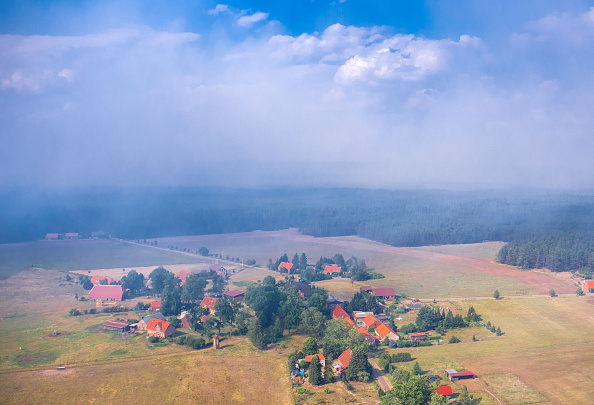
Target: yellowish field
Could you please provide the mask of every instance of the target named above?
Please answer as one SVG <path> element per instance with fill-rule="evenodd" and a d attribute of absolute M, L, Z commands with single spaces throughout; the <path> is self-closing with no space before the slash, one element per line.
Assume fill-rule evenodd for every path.
<path fill-rule="evenodd" d="M 464 313 L 471 304 L 483 318 L 502 329 L 504 336 L 497 337 L 481 327 L 449 332 L 446 338 L 454 334 L 461 339 L 462 343 L 412 349 L 399 349 L 408 351 L 418 360 L 422 368 L 436 374 L 449 367 L 471 371 L 479 376 L 505 373 L 514 375 L 524 384 L 544 396 L 546 400 L 556 404 L 589 404 L 594 395 L 594 307 L 590 297 L 565 297 L 561 298 L 521 298 L 498 300 L 472 300 L 456 303 Z M 494 390 L 509 397 L 509 386 L 495 385 Z M 480 342 L 472 342 L 472 335 L 476 335 Z M 489 376 L 486 381 L 493 383 L 493 379 Z M 461 384 L 453 384 L 459 391 Z"/>

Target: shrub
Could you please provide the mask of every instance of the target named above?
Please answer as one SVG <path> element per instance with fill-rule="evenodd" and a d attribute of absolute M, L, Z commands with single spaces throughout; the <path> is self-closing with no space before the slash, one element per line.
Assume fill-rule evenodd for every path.
<path fill-rule="evenodd" d="M 298 387 L 296 390 L 297 394 L 308 394 L 308 390 L 306 390 L 306 389 L 302 387 Z"/>
<path fill-rule="evenodd" d="M 69 311 L 69 315 L 72 316 L 77 316 L 81 315 L 81 313 L 77 308 L 73 308 Z"/>
<path fill-rule="evenodd" d="M 404 352 L 399 352 L 401 353 L 392 354 L 391 358 L 391 362 L 394 363 L 401 362 L 405 362 L 412 361 L 412 358 L 410 353 Z"/>
<path fill-rule="evenodd" d="M 149 343 L 157 343 L 159 342 L 159 338 L 155 336 L 150 336 L 148 339 Z"/>
<path fill-rule="evenodd" d="M 448 343 L 459 343 L 460 341 L 461 340 L 456 337 L 457 336 L 453 336 L 449 339 Z"/>
<path fill-rule="evenodd" d="M 89 314 L 96 314 L 97 312 L 96 308 L 92 308 L 89 310 Z"/>

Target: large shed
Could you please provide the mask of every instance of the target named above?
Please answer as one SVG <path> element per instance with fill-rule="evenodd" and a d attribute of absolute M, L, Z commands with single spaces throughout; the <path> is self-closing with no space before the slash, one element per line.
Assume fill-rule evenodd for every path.
<path fill-rule="evenodd" d="M 453 369 L 445 369 L 444 372 L 448 378 L 452 381 L 457 381 L 461 379 L 471 379 L 475 377 L 474 373 L 470 372 L 458 372 L 457 370 Z"/>
<path fill-rule="evenodd" d="M 106 301 L 121 301 L 123 293 L 121 285 L 95 285 L 89 293 L 89 299 L 101 300 Z"/>
<path fill-rule="evenodd" d="M 109 321 L 103 324 L 104 330 L 114 330 L 120 332 L 124 332 L 129 330 L 130 328 L 131 323 L 116 320 L 114 321 Z"/>

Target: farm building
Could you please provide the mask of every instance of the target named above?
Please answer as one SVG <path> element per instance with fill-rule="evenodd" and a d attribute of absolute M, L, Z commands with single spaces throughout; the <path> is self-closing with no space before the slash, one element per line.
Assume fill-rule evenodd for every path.
<path fill-rule="evenodd" d="M 422 304 L 406 304 L 405 306 L 405 310 L 407 311 L 418 310 L 422 309 L 425 306 Z"/>
<path fill-rule="evenodd" d="M 151 301 L 150 305 L 148 309 L 148 311 L 153 312 L 155 312 L 159 310 L 161 305 L 161 301 Z"/>
<path fill-rule="evenodd" d="M 363 324 L 364 324 L 366 329 L 368 329 L 372 327 L 377 327 L 383 324 L 372 314 L 368 314 L 363 320 Z"/>
<path fill-rule="evenodd" d="M 160 320 L 165 322 L 166 318 L 162 313 L 158 312 L 154 313 L 156 314 L 149 315 L 141 319 L 138 323 L 138 330 L 143 331 L 147 329 L 147 325 L 148 325 L 151 319 L 155 319 Z"/>
<path fill-rule="evenodd" d="M 396 341 L 400 339 L 399 335 L 397 334 L 390 328 L 384 324 L 380 324 L 375 330 L 375 333 L 378 338 L 382 341 L 387 337 L 390 341 Z"/>
<path fill-rule="evenodd" d="M 186 279 L 191 275 L 193 274 L 193 273 L 187 270 L 181 270 L 174 276 L 181 280 L 180 287 L 184 284 Z"/>
<path fill-rule="evenodd" d="M 332 266 L 326 265 L 328 266 L 325 266 L 323 273 L 332 275 L 335 274 L 339 274 L 342 270 L 342 268 L 337 266 Z"/>
<path fill-rule="evenodd" d="M 427 336 L 428 335 L 424 332 L 418 332 L 416 333 L 410 333 L 408 334 L 411 340 L 413 340 L 424 341 Z"/>
<path fill-rule="evenodd" d="M 471 372 L 459 372 L 454 369 L 445 369 L 444 372 L 448 378 L 452 381 L 457 381 L 461 379 L 471 379 L 475 377 L 475 375 Z"/>
<path fill-rule="evenodd" d="M 292 288 L 296 288 L 298 292 L 299 295 L 303 298 L 308 294 L 310 293 L 312 288 L 308 284 L 301 282 L 291 282 L 286 284 L 285 285 L 284 290 L 286 291 L 291 289 Z"/>
<path fill-rule="evenodd" d="M 305 356 L 305 358 L 306 362 L 310 363 L 312 361 L 313 357 L 314 356 L 318 356 L 320 363 L 323 366 L 321 367 L 325 367 L 326 363 L 325 358 L 323 355 L 324 354 L 319 354 L 315 355 L 311 355 Z"/>
<path fill-rule="evenodd" d="M 352 355 L 352 350 L 350 349 L 346 349 L 338 358 L 338 363 L 340 367 L 341 372 L 347 369 Z"/>
<path fill-rule="evenodd" d="M 79 237 L 79 233 L 66 233 L 65 236 L 66 239 L 70 239 L 70 240 L 74 239 L 78 239 Z"/>
<path fill-rule="evenodd" d="M 436 389 L 436 394 L 444 396 L 448 398 L 449 399 L 452 395 L 453 397 L 453 392 L 451 386 L 438 386 Z"/>
<path fill-rule="evenodd" d="M 343 310 L 341 306 L 336 305 L 333 310 L 332 313 L 332 318 L 334 319 L 338 318 L 345 319 L 350 319 L 349 315 Z"/>
<path fill-rule="evenodd" d="M 217 263 L 211 266 L 209 271 L 210 275 L 212 275 L 216 274 L 225 279 L 226 279 L 228 275 L 228 271 Z"/>
<path fill-rule="evenodd" d="M 358 311 L 354 311 L 353 314 L 355 320 L 358 324 L 362 322 L 363 319 L 369 315 L 373 315 L 373 312 Z"/>
<path fill-rule="evenodd" d="M 210 314 L 214 314 L 214 309 L 216 302 L 216 298 L 206 297 L 201 301 L 200 306 L 203 308 L 208 308 L 210 313 Z"/>
<path fill-rule="evenodd" d="M 587 292 L 594 292 L 594 280 L 586 280 L 584 283 L 584 290 Z"/>
<path fill-rule="evenodd" d="M 329 295 L 327 298 L 326 302 L 326 306 L 327 308 L 331 308 L 336 305 L 343 306 L 345 301 L 338 297 L 333 295 Z"/>
<path fill-rule="evenodd" d="M 360 288 L 360 292 L 372 293 L 373 289 L 373 287 L 369 286 L 363 286 L 361 287 Z"/>
<path fill-rule="evenodd" d="M 102 285 L 101 281 L 104 280 L 106 280 L 103 285 L 110 285 L 118 283 L 116 281 L 116 280 L 110 277 L 104 276 L 93 276 L 90 281 L 94 285 Z"/>
<path fill-rule="evenodd" d="M 242 300 L 244 296 L 244 292 L 239 290 L 232 290 L 227 292 L 223 293 L 224 298 L 234 301 L 240 301 Z"/>
<path fill-rule="evenodd" d="M 372 295 L 378 298 L 387 299 L 394 299 L 395 297 L 395 293 L 393 288 L 373 288 L 372 293 Z"/>
<path fill-rule="evenodd" d="M 278 267 L 278 269 L 281 273 L 283 268 L 284 269 L 289 273 L 291 273 L 291 268 L 292 270 L 293 264 L 291 263 L 285 262 L 281 262 Z"/>
<path fill-rule="evenodd" d="M 155 336 L 161 338 L 166 338 L 170 336 L 175 332 L 175 328 L 169 322 L 155 319 L 151 319 L 147 327 L 147 335 L 151 336 Z"/>
<path fill-rule="evenodd" d="M 48 233 L 45 238 L 47 239 L 45 240 L 58 240 L 59 238 L 59 234 L 57 233 Z"/>
<path fill-rule="evenodd" d="M 96 285 L 89 291 L 89 299 L 94 299 L 98 301 L 121 301 L 123 292 L 121 285 Z"/>
<path fill-rule="evenodd" d="M 129 330 L 130 328 L 131 323 L 115 320 L 117 321 L 110 321 L 106 322 L 103 326 L 104 330 L 114 330 L 120 332 L 124 332 Z"/>

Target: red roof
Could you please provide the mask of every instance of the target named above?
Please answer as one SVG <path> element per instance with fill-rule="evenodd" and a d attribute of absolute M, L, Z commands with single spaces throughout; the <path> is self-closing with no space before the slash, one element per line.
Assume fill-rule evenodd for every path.
<path fill-rule="evenodd" d="M 290 273 L 291 268 L 292 270 L 293 264 L 291 263 L 285 262 L 281 262 L 279 265 L 279 271 L 281 267 L 285 267 Z"/>
<path fill-rule="evenodd" d="M 361 327 L 357 329 L 359 330 L 358 331 L 362 334 L 367 336 L 371 336 L 370 334 L 365 328 Z"/>
<path fill-rule="evenodd" d="M 305 356 L 305 360 L 310 363 L 314 355 L 307 355 L 309 356 Z M 318 357 L 320 361 L 326 360 L 325 359 L 323 355 L 324 354 L 317 354 Z"/>
<path fill-rule="evenodd" d="M 205 297 L 201 302 L 200 305 L 202 307 L 207 308 L 211 310 L 214 310 L 214 307 L 216 302 L 216 298 Z"/>
<path fill-rule="evenodd" d="M 204 315 L 203 315 L 199 318 L 200 322 L 205 322 L 208 318 L 208 316 Z"/>
<path fill-rule="evenodd" d="M 101 280 L 107 279 L 107 284 L 109 285 L 115 283 L 115 280 L 112 278 L 104 276 L 100 276 L 96 275 L 98 276 L 93 276 L 91 279 L 91 283 L 95 285 L 99 285 Z"/>
<path fill-rule="evenodd" d="M 419 332 L 417 333 L 409 333 L 409 336 L 412 337 L 425 337 L 428 335 L 424 332 Z"/>
<path fill-rule="evenodd" d="M 368 314 L 363 320 L 364 325 L 365 323 L 366 328 L 369 328 L 373 326 L 377 327 L 382 324 L 379 320 L 377 320 L 373 314 Z"/>
<path fill-rule="evenodd" d="M 149 310 L 155 310 L 160 308 L 161 302 L 162 301 L 153 301 L 150 303 Z"/>
<path fill-rule="evenodd" d="M 338 318 L 345 319 L 350 319 L 349 315 L 338 305 L 336 305 L 332 312 L 332 318 L 334 319 Z"/>
<path fill-rule="evenodd" d="M 470 372 L 458 372 L 454 373 L 448 373 L 449 376 L 454 377 L 467 377 L 474 376 L 474 373 Z"/>
<path fill-rule="evenodd" d="M 67 233 L 66 232 L 65 237 L 77 237 L 80 235 L 77 233 Z"/>
<path fill-rule="evenodd" d="M 104 322 L 104 326 L 110 327 L 123 328 L 127 327 L 132 324 L 127 322 L 115 320 L 116 321 L 109 321 L 105 323 Z"/>
<path fill-rule="evenodd" d="M 58 239 L 59 237 L 58 233 L 48 233 L 47 235 L 46 233 L 46 238 L 49 239 Z"/>
<path fill-rule="evenodd" d="M 373 295 L 377 297 L 382 297 L 395 296 L 395 293 L 393 288 L 374 288 L 372 292 Z"/>
<path fill-rule="evenodd" d="M 584 284 L 585 284 L 585 290 L 594 289 L 594 280 L 586 280 Z"/>
<path fill-rule="evenodd" d="M 89 299 L 116 300 L 121 301 L 123 292 L 121 285 L 95 285 L 89 293 Z"/>
<path fill-rule="evenodd" d="M 445 396 L 452 396 L 453 394 L 451 386 L 440 386 L 438 387 L 437 388 L 437 394 Z"/>
<path fill-rule="evenodd" d="M 341 267 L 333 266 L 328 266 L 330 265 L 326 266 L 324 270 L 324 274 L 328 274 L 339 273 L 343 270 L 342 269 Z"/>
<path fill-rule="evenodd" d="M 352 353 L 352 350 L 350 349 L 346 349 L 338 358 L 339 363 L 341 364 L 342 368 L 347 368 L 349 364 Z"/>
<path fill-rule="evenodd" d="M 375 330 L 376 334 L 377 334 L 383 339 L 390 333 L 395 333 L 393 330 L 384 324 L 382 322 L 382 324 L 378 326 Z"/>
<path fill-rule="evenodd" d="M 152 318 L 147 326 L 147 330 L 153 330 L 157 328 L 157 326 L 159 327 L 161 331 L 165 331 L 171 325 L 168 321 L 164 321 L 153 318 L 153 320 Z"/>
<path fill-rule="evenodd" d="M 184 282 L 185 282 L 186 278 L 193 274 L 193 273 L 187 270 L 181 270 L 174 276 L 181 280 L 181 282 L 180 286 L 183 286 Z"/>

